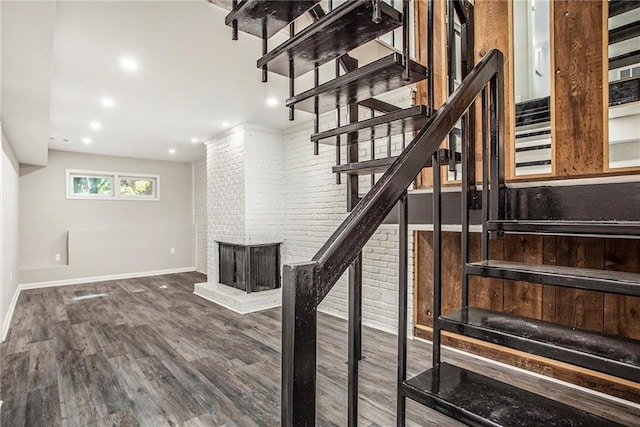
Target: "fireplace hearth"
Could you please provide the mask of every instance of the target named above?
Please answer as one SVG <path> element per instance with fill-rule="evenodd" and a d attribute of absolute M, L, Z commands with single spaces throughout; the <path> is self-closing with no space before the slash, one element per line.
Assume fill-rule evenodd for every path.
<path fill-rule="evenodd" d="M 219 283 L 245 291 L 249 293 L 275 289 L 280 287 L 280 243 L 249 245 L 241 245 L 222 242 L 218 242 L 219 248 Z"/>

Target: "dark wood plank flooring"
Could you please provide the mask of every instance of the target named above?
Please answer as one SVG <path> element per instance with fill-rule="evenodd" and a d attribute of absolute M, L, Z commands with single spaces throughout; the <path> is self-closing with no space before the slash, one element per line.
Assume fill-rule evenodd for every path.
<path fill-rule="evenodd" d="M 6 427 L 33 426 L 276 426 L 280 424 L 280 309 L 241 316 L 193 295 L 193 284 L 206 279 L 198 273 L 179 274 L 23 291 L 15 310 L 8 340 L 0 347 L 2 354 L 1 396 L 3 400 L 2 425 Z M 361 366 L 360 426 L 395 426 L 395 394 L 396 338 L 392 335 L 364 328 L 363 351 L 366 357 Z M 346 322 L 330 316 L 319 315 L 318 424 L 324 426 L 342 426 L 346 424 Z M 629 425 L 640 425 L 640 410 L 609 402 L 562 386 L 463 357 L 456 353 L 445 353 L 447 360 L 491 376 L 565 401 Z M 456 422 L 411 402 L 408 406 L 408 425 L 431 426 L 457 426 Z M 416 374 L 430 365 L 430 347 L 428 343 L 413 340 L 410 344 L 410 375 Z"/>

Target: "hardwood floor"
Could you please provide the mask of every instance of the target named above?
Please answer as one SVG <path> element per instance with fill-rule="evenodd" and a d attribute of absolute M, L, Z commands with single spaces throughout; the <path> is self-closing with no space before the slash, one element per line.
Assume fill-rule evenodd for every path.
<path fill-rule="evenodd" d="M 193 284 L 205 280 L 199 273 L 179 274 L 32 290 L 21 293 L 7 340 L 2 346 L 2 426 L 72 426 L 276 426 L 280 424 L 280 310 L 276 309 L 242 316 L 193 295 Z M 360 426 L 395 426 L 395 398 L 396 338 L 392 335 L 365 328 L 363 336 L 363 352 L 366 358 L 361 366 Z M 346 418 L 346 322 L 330 316 L 319 315 L 318 381 L 318 424 L 324 426 L 344 426 Z M 560 398 L 570 404 L 577 405 L 629 425 L 640 425 L 640 410 L 609 402 L 605 404 L 598 398 L 542 380 L 464 358 L 457 353 L 445 353 L 452 363 L 470 366 L 482 373 Z M 432 426 L 457 426 L 456 422 L 411 402 L 408 406 L 409 425 Z M 410 376 L 428 367 L 430 360 L 430 344 L 416 340 L 410 343 Z"/>

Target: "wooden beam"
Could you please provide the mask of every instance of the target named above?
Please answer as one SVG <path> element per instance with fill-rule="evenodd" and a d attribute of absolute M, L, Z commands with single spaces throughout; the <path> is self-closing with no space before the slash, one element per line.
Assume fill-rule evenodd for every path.
<path fill-rule="evenodd" d="M 556 0 L 552 9 L 552 25 L 554 29 L 554 46 L 553 54 L 555 66 L 554 75 L 555 96 L 552 101 L 555 107 L 552 117 L 556 155 L 556 174 L 563 177 L 601 174 L 604 169 L 604 144 L 607 140 L 604 109 L 609 107 L 604 101 L 603 93 L 606 82 L 603 68 L 606 63 L 603 51 L 606 24 L 603 12 L 604 1 L 588 1 Z"/>

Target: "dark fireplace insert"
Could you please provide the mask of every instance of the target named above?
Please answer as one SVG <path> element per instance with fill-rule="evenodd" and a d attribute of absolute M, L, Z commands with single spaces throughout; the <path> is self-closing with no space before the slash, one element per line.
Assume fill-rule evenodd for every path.
<path fill-rule="evenodd" d="M 248 293 L 280 288 L 280 243 L 252 245 L 242 245 L 219 242 L 219 261 L 220 283 L 240 289 Z"/>

